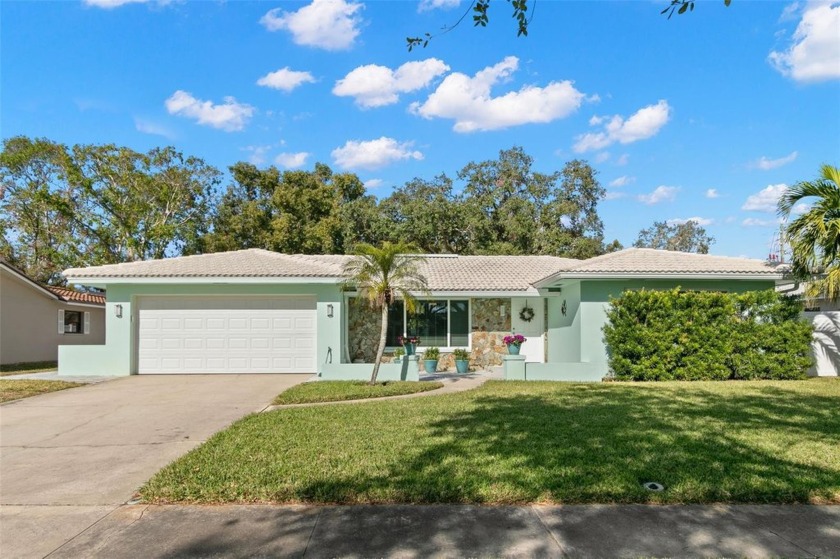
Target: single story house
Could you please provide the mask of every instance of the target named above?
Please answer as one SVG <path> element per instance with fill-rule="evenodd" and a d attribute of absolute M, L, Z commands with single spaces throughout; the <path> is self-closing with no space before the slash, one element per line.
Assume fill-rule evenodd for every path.
<path fill-rule="evenodd" d="M 78 292 L 69 289 L 43 285 L 30 278 L 19 269 L 0 259 L 0 365 L 19 363 L 57 361 L 59 345 L 105 344 L 105 296 Z"/>
<path fill-rule="evenodd" d="M 91 374 L 106 375 L 208 373 L 317 373 L 323 378 L 369 378 L 379 336 L 379 316 L 345 286 L 341 269 L 350 256 L 281 254 L 257 249 L 65 270 L 68 282 L 107 289 L 107 334 L 105 346 L 61 346 L 59 354 L 59 374 Z M 388 334 L 389 355 L 393 354 L 401 334 L 419 334 L 422 347 L 438 346 L 444 355 L 442 366 L 450 364 L 452 349 L 468 348 L 474 368 L 500 365 L 508 352 L 501 338 L 514 331 L 528 337 L 522 348 L 527 379 L 599 380 L 607 371 L 607 354 L 602 334 L 609 298 L 631 288 L 667 289 L 677 286 L 694 290 L 740 291 L 770 289 L 783 280 L 783 268 L 757 260 L 632 248 L 586 260 L 578 260 L 546 256 L 482 256 L 428 255 L 421 266 L 431 292 L 422 295 L 419 313 L 408 316 L 400 300 L 392 306 Z M 379 378 L 416 378 L 418 373 L 388 363 Z"/>

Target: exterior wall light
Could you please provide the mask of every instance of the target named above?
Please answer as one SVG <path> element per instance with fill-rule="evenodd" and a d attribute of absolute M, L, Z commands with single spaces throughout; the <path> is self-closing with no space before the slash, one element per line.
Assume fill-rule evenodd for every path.
<path fill-rule="evenodd" d="M 327 307 L 327 317 L 332 318 L 334 315 L 334 308 L 333 304 L 328 304 Z"/>
<path fill-rule="evenodd" d="M 117 304 L 114 308 L 115 312 L 115 316 L 118 318 L 122 318 L 123 314 L 123 308 L 121 304 Z"/>

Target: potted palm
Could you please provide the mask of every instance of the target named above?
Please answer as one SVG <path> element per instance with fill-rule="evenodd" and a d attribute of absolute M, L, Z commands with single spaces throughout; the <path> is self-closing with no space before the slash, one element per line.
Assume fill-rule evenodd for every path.
<path fill-rule="evenodd" d="M 503 341 L 507 347 L 509 354 L 513 355 L 517 355 L 520 353 L 521 345 L 527 340 L 524 336 L 520 334 L 512 334 L 504 337 Z"/>
<path fill-rule="evenodd" d="M 466 374 L 469 370 L 469 352 L 465 349 L 458 348 L 453 351 L 454 360 L 457 373 L 462 374 Z"/>
<path fill-rule="evenodd" d="M 436 373 L 440 354 L 439 348 L 435 347 L 430 347 L 426 349 L 423 355 L 424 361 L 424 369 L 426 373 L 431 374 Z"/>

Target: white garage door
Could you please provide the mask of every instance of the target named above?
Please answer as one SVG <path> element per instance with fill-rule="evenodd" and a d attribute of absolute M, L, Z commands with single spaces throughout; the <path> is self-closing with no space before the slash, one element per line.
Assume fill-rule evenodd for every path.
<path fill-rule="evenodd" d="M 316 303 L 313 297 L 180 297 L 144 297 L 139 299 L 138 358 L 138 374 L 190 373 L 316 373 Z"/>

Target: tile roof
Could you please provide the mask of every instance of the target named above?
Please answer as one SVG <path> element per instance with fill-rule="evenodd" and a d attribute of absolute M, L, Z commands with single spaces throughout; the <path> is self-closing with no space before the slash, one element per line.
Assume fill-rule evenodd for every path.
<path fill-rule="evenodd" d="M 578 274 L 602 274 L 607 275 L 624 274 L 628 275 L 667 274 L 713 274 L 726 275 L 733 274 L 779 276 L 788 270 L 784 265 L 772 264 L 762 260 L 640 248 L 630 248 L 624 250 L 588 259 L 558 274 L 564 277 L 572 277 Z"/>
<path fill-rule="evenodd" d="M 524 291 L 531 290 L 537 281 L 558 271 L 580 263 L 579 260 L 549 256 L 482 256 L 430 255 L 420 267 L 425 276 L 432 291 Z"/>
<path fill-rule="evenodd" d="M 86 303 L 91 304 L 104 305 L 106 300 L 104 295 L 89 293 L 75 291 L 71 289 L 60 287 L 50 286 L 46 286 L 46 289 L 56 295 L 61 299 L 68 302 Z"/>

